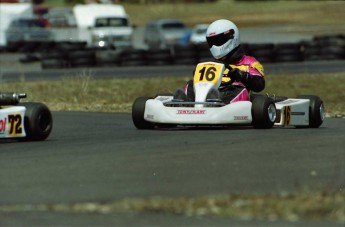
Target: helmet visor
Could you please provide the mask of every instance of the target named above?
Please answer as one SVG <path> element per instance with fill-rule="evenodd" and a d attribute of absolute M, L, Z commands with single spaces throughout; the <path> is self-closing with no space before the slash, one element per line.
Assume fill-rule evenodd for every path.
<path fill-rule="evenodd" d="M 229 30 L 224 32 L 217 35 L 211 36 L 207 36 L 206 39 L 208 44 L 210 48 L 214 45 L 216 46 L 220 46 L 224 44 L 231 39 L 235 38 L 234 37 L 234 30 L 232 29 Z"/>

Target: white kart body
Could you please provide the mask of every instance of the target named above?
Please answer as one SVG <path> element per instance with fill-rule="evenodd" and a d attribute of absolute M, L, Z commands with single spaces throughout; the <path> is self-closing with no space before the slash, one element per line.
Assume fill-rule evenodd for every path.
<path fill-rule="evenodd" d="M 144 119 L 150 122 L 159 123 L 189 125 L 200 125 L 204 124 L 211 125 L 241 124 L 240 125 L 252 123 L 252 115 L 251 111 L 252 103 L 248 101 L 242 101 L 233 103 L 220 107 L 168 107 L 163 104 L 173 101 L 173 96 L 158 96 L 154 99 L 151 99 L 146 102 Z M 277 113 L 275 124 L 275 126 L 307 126 L 309 123 L 309 100 L 305 99 L 288 99 L 281 102 L 276 103 Z"/>
<path fill-rule="evenodd" d="M 14 107 L 9 107 L 4 109 L 0 109 L 0 138 L 16 138 L 25 137 L 26 135 L 24 125 L 24 119 L 26 108 L 22 106 L 12 106 Z"/>
<path fill-rule="evenodd" d="M 251 109 L 252 104 L 248 101 L 238 102 L 216 108 L 212 107 L 168 107 L 164 106 L 164 103 L 172 100 L 174 98 L 171 96 L 159 96 L 154 99 L 150 100 L 149 99 L 146 103 L 144 119 L 151 122 L 158 123 L 185 124 L 249 124 L 252 122 Z"/>

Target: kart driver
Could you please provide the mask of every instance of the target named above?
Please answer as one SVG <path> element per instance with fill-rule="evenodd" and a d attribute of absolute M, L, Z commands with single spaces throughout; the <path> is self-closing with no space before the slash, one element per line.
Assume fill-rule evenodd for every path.
<path fill-rule="evenodd" d="M 253 57 L 246 55 L 240 43 L 240 36 L 238 28 L 233 22 L 223 19 L 219 19 L 210 24 L 207 30 L 206 39 L 213 57 L 217 60 L 225 64 L 226 68 L 223 75 L 222 82 L 218 90 L 213 91 L 208 97 L 210 99 L 220 99 L 226 103 L 230 103 L 238 101 L 246 101 L 250 100 L 250 91 L 259 92 L 265 88 L 264 71 L 263 66 Z M 194 101 L 195 98 L 193 86 L 193 80 L 189 80 L 182 91 L 187 95 L 187 101 Z M 176 91 L 175 95 L 179 96 L 178 91 Z"/>

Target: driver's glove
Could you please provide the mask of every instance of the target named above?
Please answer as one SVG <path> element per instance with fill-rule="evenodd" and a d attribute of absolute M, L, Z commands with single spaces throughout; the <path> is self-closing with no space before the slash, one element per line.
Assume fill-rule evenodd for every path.
<path fill-rule="evenodd" d="M 237 81 L 244 83 L 246 83 L 247 82 L 249 77 L 249 73 L 247 72 L 242 71 L 237 68 L 233 68 L 235 69 L 230 70 L 228 74 L 228 75 L 231 79 L 232 82 Z"/>

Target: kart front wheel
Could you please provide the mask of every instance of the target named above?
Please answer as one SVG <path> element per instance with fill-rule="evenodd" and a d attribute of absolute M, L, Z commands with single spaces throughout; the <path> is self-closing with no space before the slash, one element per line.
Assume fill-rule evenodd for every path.
<path fill-rule="evenodd" d="M 261 129 L 268 129 L 273 127 L 276 119 L 276 107 L 274 102 L 273 99 L 267 96 L 258 96 L 253 100 L 252 105 L 252 112 L 253 124 L 254 128 Z"/>
<path fill-rule="evenodd" d="M 154 124 L 145 120 L 144 117 L 146 101 L 152 98 L 148 97 L 138 97 L 134 102 L 132 106 L 132 120 L 134 124 L 137 129 L 150 129 L 154 128 Z"/>
<path fill-rule="evenodd" d="M 296 99 L 308 99 L 310 100 L 309 109 L 309 123 L 308 127 L 313 128 L 319 128 L 322 123 L 323 123 L 325 115 L 324 105 L 323 102 L 320 97 L 313 95 L 301 95 L 296 97 L 298 98 Z"/>
<path fill-rule="evenodd" d="M 53 124 L 53 120 L 52 115 L 48 107 L 45 105 L 41 103 L 33 102 L 24 102 L 19 104 L 19 106 L 24 106 L 26 109 L 24 119 L 24 124 L 26 135 L 26 136 L 25 140 L 34 141 L 42 141 L 46 139 L 50 134 L 52 130 Z"/>

